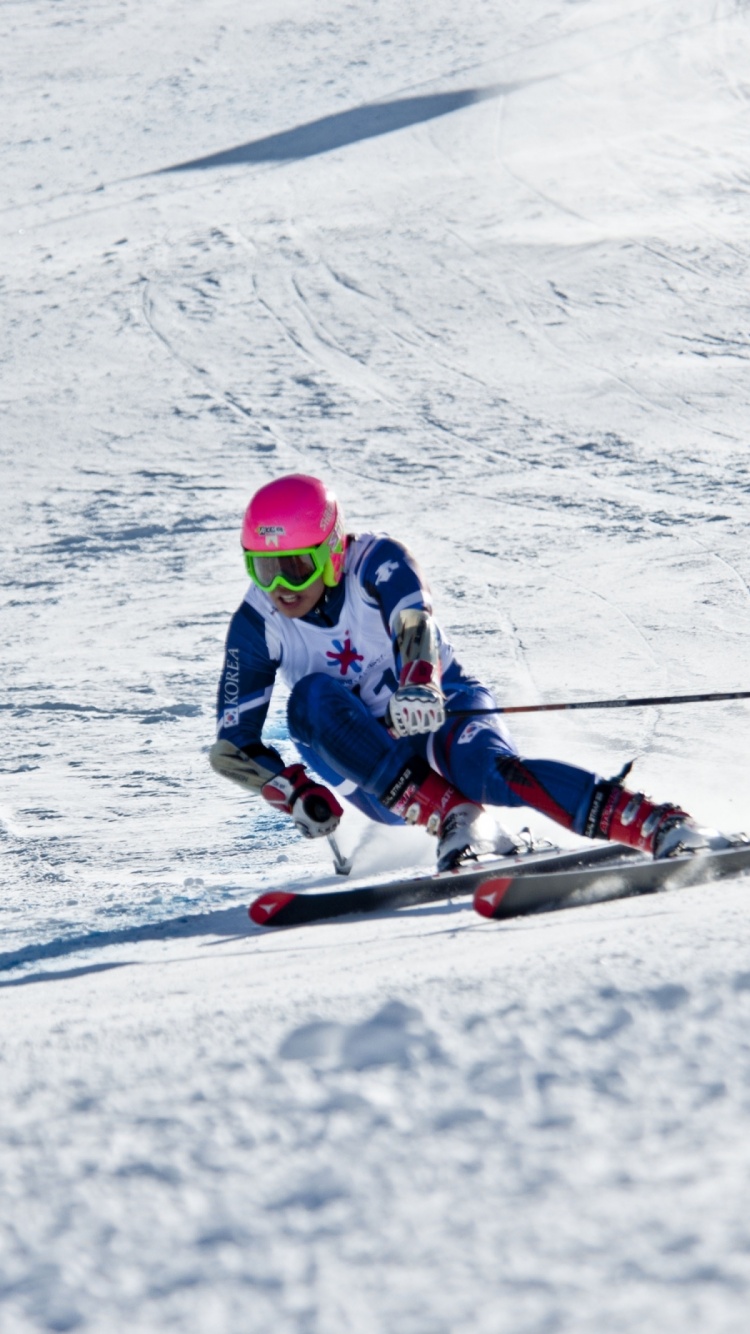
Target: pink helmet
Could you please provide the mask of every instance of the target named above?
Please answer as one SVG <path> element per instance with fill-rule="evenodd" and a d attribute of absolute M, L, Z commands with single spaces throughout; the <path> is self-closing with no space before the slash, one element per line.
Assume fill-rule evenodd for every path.
<path fill-rule="evenodd" d="M 245 513 L 242 530 L 242 545 L 245 551 L 261 555 L 281 553 L 297 553 L 314 550 L 327 543 L 329 555 L 323 573 L 324 584 L 335 586 L 342 576 L 346 546 L 343 518 L 334 494 L 319 480 L 307 475 L 294 474 L 274 480 L 263 487 L 252 497 Z"/>

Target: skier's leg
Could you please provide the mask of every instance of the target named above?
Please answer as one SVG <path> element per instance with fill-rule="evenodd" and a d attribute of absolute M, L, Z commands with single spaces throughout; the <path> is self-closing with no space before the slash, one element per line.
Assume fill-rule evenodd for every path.
<path fill-rule="evenodd" d="M 297 738 L 295 745 L 305 766 L 313 771 L 331 788 L 336 790 L 338 796 L 343 798 L 373 821 L 389 824 L 403 825 L 402 819 L 388 810 L 375 797 L 351 780 L 345 778 L 322 759 L 321 755 Z"/>
<path fill-rule="evenodd" d="M 448 718 L 442 729 L 429 740 L 428 755 L 434 767 L 472 801 L 489 805 L 515 808 L 525 806 L 539 811 L 575 832 L 580 832 L 591 804 L 597 776 L 585 770 L 561 762 L 549 760 L 521 760 L 509 732 L 498 718 L 470 717 Z M 451 696 L 452 708 L 478 709 L 491 707 L 494 703 L 492 695 L 477 683 L 467 687 Z"/>
<path fill-rule="evenodd" d="M 476 845 L 475 830 L 483 801 L 492 806 L 532 807 L 579 835 L 621 842 L 661 857 L 681 847 L 727 846 L 728 840 L 714 831 L 702 830 L 683 809 L 670 804 L 655 804 L 640 793 L 632 793 L 617 780 L 604 780 L 590 771 L 555 760 L 520 758 L 507 733 L 483 721 L 450 718 L 438 734 L 396 741 L 350 690 L 322 674 L 312 674 L 296 684 L 289 701 L 290 733 L 297 744 L 312 751 L 320 773 L 320 760 L 367 794 L 368 813 L 374 817 L 378 805 L 406 821 L 421 824 L 439 836 L 438 865 L 445 868 Z"/>
<path fill-rule="evenodd" d="M 331 771 L 355 784 L 358 792 L 348 797 L 371 817 L 393 822 L 393 818 L 422 825 L 441 838 L 467 811 L 478 813 L 479 808 L 432 768 L 425 757 L 427 736 L 395 740 L 380 721 L 374 718 L 356 695 L 334 679 L 317 672 L 300 680 L 292 690 L 288 707 L 289 730 L 295 745 L 324 779 Z M 448 864 L 455 851 L 453 845 L 438 846 L 439 864 Z"/>
<path fill-rule="evenodd" d="M 288 704 L 288 724 L 292 739 L 299 748 L 311 752 L 316 758 L 316 768 L 320 761 L 341 778 L 345 778 L 376 795 L 381 775 L 385 786 L 392 770 L 397 773 L 400 758 L 404 756 L 403 743 L 395 740 L 354 693 L 340 682 L 321 673 L 313 673 L 301 679 L 293 688 Z"/>
<path fill-rule="evenodd" d="M 556 760 L 520 758 L 511 748 L 512 742 L 484 720 L 450 719 L 435 739 L 431 759 L 439 771 L 473 801 L 508 807 L 527 806 L 546 815 L 573 832 L 592 838 L 616 841 L 662 858 L 682 849 L 724 848 L 732 842 L 717 831 L 701 828 L 686 811 L 670 803 L 654 803 L 642 793 L 633 793 L 617 779 L 606 780 L 589 771 Z"/>
<path fill-rule="evenodd" d="M 503 733 L 489 721 L 472 719 L 449 720 L 434 739 L 431 757 L 437 769 L 473 801 L 494 806 L 517 807 L 526 806 L 537 810 L 579 834 L 591 804 L 597 776 L 585 770 L 554 760 L 521 760 L 507 733 Z"/>

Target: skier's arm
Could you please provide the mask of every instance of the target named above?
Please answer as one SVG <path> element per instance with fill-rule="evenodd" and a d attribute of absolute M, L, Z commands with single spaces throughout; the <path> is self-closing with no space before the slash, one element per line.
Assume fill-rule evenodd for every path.
<path fill-rule="evenodd" d="M 248 789 L 257 791 L 278 811 L 291 816 L 296 827 L 305 837 L 314 838 L 332 834 L 337 827 L 344 812 L 334 794 L 322 784 L 311 778 L 301 763 L 285 766 L 282 758 L 274 748 L 259 744 L 237 747 L 228 741 L 218 740 L 210 750 L 210 761 L 215 771 Z"/>
<path fill-rule="evenodd" d="M 428 585 L 416 560 L 403 545 L 390 538 L 381 538 L 366 550 L 361 569 L 356 571 L 367 597 L 378 606 L 385 628 L 394 639 L 397 633 L 394 623 L 399 612 L 408 609 L 419 609 L 431 614 L 432 606 Z"/>
<path fill-rule="evenodd" d="M 432 615 L 430 593 L 417 562 L 405 548 L 391 539 L 383 539 L 370 552 L 363 568 L 362 582 L 366 592 L 380 607 L 384 622 L 392 637 L 399 683 L 389 702 L 386 718 L 390 730 L 398 737 L 437 731 L 445 722 L 445 705 L 441 687 L 440 636 Z"/>
<path fill-rule="evenodd" d="M 269 651 L 263 618 L 245 602 L 232 619 L 227 639 L 225 659 L 217 697 L 218 736 L 208 755 L 214 771 L 247 790 L 259 792 L 276 810 L 290 815 L 297 829 L 307 838 L 331 834 L 337 827 L 343 812 L 335 796 L 326 788 L 309 777 L 301 763 L 286 766 L 280 753 L 262 741 L 262 729 L 267 715 L 278 662 Z"/>
<path fill-rule="evenodd" d="M 246 789 L 258 791 L 284 768 L 284 761 L 277 751 L 263 742 L 262 731 L 268 711 L 278 663 L 271 655 L 267 646 L 264 619 L 247 603 L 243 603 L 232 618 L 227 637 L 224 663 L 217 694 L 217 739 L 209 753 L 209 760 L 215 771 Z"/>
<path fill-rule="evenodd" d="M 258 792 L 284 768 L 284 761 L 275 749 L 262 743 L 251 743 L 245 747 L 240 747 L 224 739 L 218 739 L 210 749 L 209 760 L 212 767 L 216 772 L 243 787 Z"/>
<path fill-rule="evenodd" d="M 427 611 L 416 609 L 408 609 L 397 613 L 395 626 L 400 666 L 399 684 L 389 701 L 386 717 L 388 727 L 396 736 L 400 737 L 437 731 L 445 721 L 445 701 L 441 686 L 441 672 L 437 632 L 434 621 Z"/>

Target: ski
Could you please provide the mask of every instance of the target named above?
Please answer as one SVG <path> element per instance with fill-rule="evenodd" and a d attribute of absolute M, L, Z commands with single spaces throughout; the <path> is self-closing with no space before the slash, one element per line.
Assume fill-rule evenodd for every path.
<path fill-rule="evenodd" d="M 598 899 L 607 899 L 713 882 L 718 879 L 750 873 L 750 843 L 743 843 L 728 849 L 687 854 L 655 861 L 647 859 L 600 866 L 582 865 L 576 868 L 543 868 L 524 878 L 512 871 L 498 875 L 486 876 L 475 892 L 473 906 L 478 913 L 487 918 L 505 918 L 526 913 L 544 907 L 557 905 L 575 893 L 590 894 Z"/>
<path fill-rule="evenodd" d="M 514 882 L 537 873 L 535 878 L 615 863 L 619 864 L 646 860 L 643 854 L 618 844 L 590 845 L 566 852 L 556 848 L 539 852 L 532 850 L 515 855 L 463 866 L 453 871 L 403 879 L 374 885 L 355 886 L 330 891 L 320 890 L 297 892 L 278 890 L 267 891 L 254 900 L 248 911 L 252 922 L 265 927 L 279 927 L 299 925 L 352 914 L 370 913 L 450 899 L 474 893 L 484 882 L 504 877 Z"/>

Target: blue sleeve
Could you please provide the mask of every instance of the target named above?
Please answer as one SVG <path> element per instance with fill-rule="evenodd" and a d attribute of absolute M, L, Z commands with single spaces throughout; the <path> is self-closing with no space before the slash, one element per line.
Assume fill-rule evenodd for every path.
<path fill-rule="evenodd" d="M 227 635 L 224 663 L 217 694 L 217 737 L 231 742 L 238 747 L 259 743 L 269 706 L 278 663 L 271 658 L 266 644 L 265 621 L 248 603 L 243 603 L 232 618 Z"/>
<path fill-rule="evenodd" d="M 417 562 L 403 545 L 390 538 L 382 538 L 363 555 L 361 568 L 356 572 L 369 599 L 379 607 L 384 624 L 389 634 L 393 633 L 393 620 L 396 612 L 408 608 L 419 608 L 431 613 L 432 608 L 430 592 Z"/>

